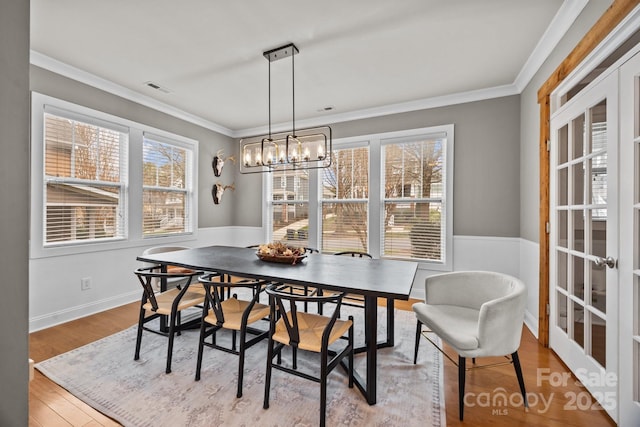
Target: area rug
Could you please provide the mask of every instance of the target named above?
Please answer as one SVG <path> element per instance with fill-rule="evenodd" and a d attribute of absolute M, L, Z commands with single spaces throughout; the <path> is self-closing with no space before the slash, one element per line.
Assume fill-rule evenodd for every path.
<path fill-rule="evenodd" d="M 125 426 L 316 426 L 319 421 L 319 384 L 278 371 L 273 371 L 269 410 L 263 410 L 264 382 L 266 363 L 266 340 L 247 350 L 243 398 L 236 398 L 237 356 L 205 347 L 200 381 L 194 381 L 197 351 L 198 330 L 186 331 L 175 338 L 172 373 L 164 374 L 167 341 L 165 337 L 146 332 L 143 337 L 141 356 L 137 362 L 133 360 L 136 332 L 136 326 L 37 364 L 36 369 L 89 405 Z M 417 365 L 413 365 L 413 350 L 415 318 L 412 312 L 396 310 L 395 347 L 378 350 L 377 403 L 370 407 L 357 388 L 348 389 L 345 371 L 338 368 L 331 373 L 327 393 L 327 426 L 445 426 L 442 356 L 433 346 L 422 344 Z M 314 369 L 318 362 L 314 355 L 300 353 L 298 369 Z M 353 309 L 356 317 L 356 340 L 362 342 L 362 310 Z M 356 355 L 355 368 L 364 375 L 365 369 L 365 354 Z M 381 326 L 386 313 L 382 309 L 379 313 Z M 387 333 L 382 326 L 379 337 Z M 284 361 L 290 353 L 284 353 Z"/>

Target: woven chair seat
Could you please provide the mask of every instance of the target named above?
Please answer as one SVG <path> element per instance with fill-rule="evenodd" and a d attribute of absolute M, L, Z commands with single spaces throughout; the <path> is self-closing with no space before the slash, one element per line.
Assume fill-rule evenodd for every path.
<path fill-rule="evenodd" d="M 239 300 L 236 298 L 231 298 L 221 302 L 224 315 L 224 324 L 222 325 L 225 329 L 236 330 L 240 330 L 242 318 L 244 311 L 250 303 L 249 301 Z M 258 303 L 256 303 L 249 314 L 247 324 L 251 324 L 261 319 L 269 316 L 269 306 Z M 217 319 L 213 311 L 214 310 L 209 310 L 208 314 L 205 318 L 206 322 L 214 325 L 217 323 Z"/>
<path fill-rule="evenodd" d="M 198 290 L 198 288 L 202 290 L 202 285 L 198 284 L 193 284 L 183 296 L 178 305 L 177 310 L 180 311 L 194 306 L 203 304 L 204 300 L 204 292 Z M 156 300 L 158 305 L 158 309 L 155 312 L 162 315 L 170 315 L 173 302 L 178 294 L 180 293 L 180 289 L 175 288 L 156 295 Z M 142 306 L 146 310 L 152 310 L 152 306 L 151 302 L 147 302 Z"/>

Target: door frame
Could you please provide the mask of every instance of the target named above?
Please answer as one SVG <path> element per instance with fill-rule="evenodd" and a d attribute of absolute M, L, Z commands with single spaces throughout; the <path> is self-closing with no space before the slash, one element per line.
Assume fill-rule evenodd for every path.
<path fill-rule="evenodd" d="M 538 102 L 540 106 L 540 138 L 539 142 L 540 170 L 539 263 L 539 295 L 538 340 L 545 347 L 549 347 L 549 274 L 550 250 L 548 229 L 550 217 L 550 155 L 549 151 L 550 131 L 550 121 L 552 93 L 568 80 L 581 78 L 596 65 L 610 54 L 640 27 L 640 0 L 615 0 L 612 4 L 538 90 Z"/>

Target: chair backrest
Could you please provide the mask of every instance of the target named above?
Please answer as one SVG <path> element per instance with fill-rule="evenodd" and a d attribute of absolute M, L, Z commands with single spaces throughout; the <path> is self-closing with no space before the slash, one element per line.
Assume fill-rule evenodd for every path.
<path fill-rule="evenodd" d="M 154 246 L 156 247 L 151 247 L 146 249 L 143 251 L 143 255 L 148 255 L 160 253 L 169 252 L 187 249 L 191 249 L 189 247 L 179 246 Z"/>
<path fill-rule="evenodd" d="M 227 282 L 223 280 L 223 276 L 217 273 L 209 273 L 199 277 L 198 280 L 204 287 L 206 291 L 205 296 L 205 312 L 211 309 L 216 317 L 217 326 L 222 326 L 225 322 L 223 306 L 225 291 L 229 289 L 241 289 L 243 288 L 255 290 L 255 292 L 247 292 L 251 297 L 246 300 L 250 303 L 243 315 L 243 322 L 246 322 L 248 316 L 256 302 L 258 302 L 261 293 L 264 289 L 264 282 L 256 281 L 249 281 Z"/>
<path fill-rule="evenodd" d="M 334 254 L 335 255 L 343 256 L 347 256 L 363 258 L 368 258 L 372 260 L 373 256 L 366 252 L 360 251 L 342 251 Z"/>
<path fill-rule="evenodd" d="M 183 246 L 156 246 L 148 248 L 143 251 L 143 255 L 151 255 L 153 254 L 169 252 L 187 249 L 191 249 Z M 178 278 L 172 277 L 167 280 L 168 287 L 174 287 L 183 283 L 183 278 Z M 154 278 L 151 282 L 154 287 L 156 291 L 160 290 L 160 282 L 158 278 Z M 149 267 L 156 265 L 152 263 L 143 262 L 143 267 Z"/>
<path fill-rule="evenodd" d="M 152 311 L 156 311 L 158 306 L 155 294 L 154 282 L 164 279 L 179 279 L 185 282 L 178 295 L 179 298 L 186 292 L 194 276 L 195 277 L 203 273 L 198 271 L 193 271 L 189 273 L 184 272 L 178 273 L 164 273 L 160 272 L 162 266 L 156 265 L 147 267 L 143 267 L 135 270 L 134 272 L 143 288 L 144 297 L 152 306 Z"/>
<path fill-rule="evenodd" d="M 439 274 L 425 278 L 425 300 L 428 304 L 435 305 L 441 304 L 465 307 L 479 310 L 484 303 L 504 296 L 511 293 L 519 280 L 511 276 L 501 273 L 485 271 L 460 271 L 448 273 Z"/>
<path fill-rule="evenodd" d="M 304 295 L 291 292 L 294 285 L 280 284 L 271 284 L 266 287 L 266 291 L 270 298 L 271 316 L 272 328 L 276 320 L 276 310 L 279 310 L 288 333 L 291 346 L 297 346 L 300 341 L 299 326 L 299 314 L 307 314 L 303 311 L 299 311 L 298 303 L 318 303 L 322 305 L 329 303 L 335 304 L 333 311 L 330 316 L 325 315 L 329 320 L 323 331 L 322 338 L 322 345 L 326 348 L 329 339 L 330 333 L 338 317 L 342 300 L 345 294 L 340 292 L 334 292 L 330 294 L 314 295 Z M 287 317 L 285 313 L 291 313 Z"/>

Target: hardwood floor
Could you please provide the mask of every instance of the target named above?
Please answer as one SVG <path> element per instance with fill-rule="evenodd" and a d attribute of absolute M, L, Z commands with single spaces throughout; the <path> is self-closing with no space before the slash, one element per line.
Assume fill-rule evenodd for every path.
<path fill-rule="evenodd" d="M 555 380 L 568 370 L 551 351 L 539 345 L 534 336 L 525 328 L 519 352 L 531 408 L 527 411 L 520 405 L 499 406 L 497 398 L 502 390 L 508 401 L 519 403 L 520 393 L 512 365 L 473 370 L 467 373 L 466 388 L 468 405 L 465 409 L 465 422 L 458 421 L 458 394 L 457 369 L 449 360 L 444 360 L 444 376 L 447 426 L 573 426 L 614 426 L 615 424 L 602 410 L 592 409 L 593 401 L 585 389 L 576 384 L 576 377 L 570 377 L 565 386 L 556 386 Z M 134 324 L 137 317 L 138 303 L 132 303 L 108 311 L 30 334 L 30 356 L 36 363 L 122 330 Z M 30 384 L 29 409 L 29 425 L 34 427 L 83 426 L 91 427 L 104 426 L 118 426 L 119 424 L 91 408 L 35 370 L 34 380 Z M 411 310 L 411 304 L 415 301 L 403 302 L 397 301 L 396 308 Z M 421 349 L 431 344 L 423 339 Z M 492 361 L 481 359 L 477 364 L 484 364 Z M 493 399 L 497 405 L 491 405 Z"/>

